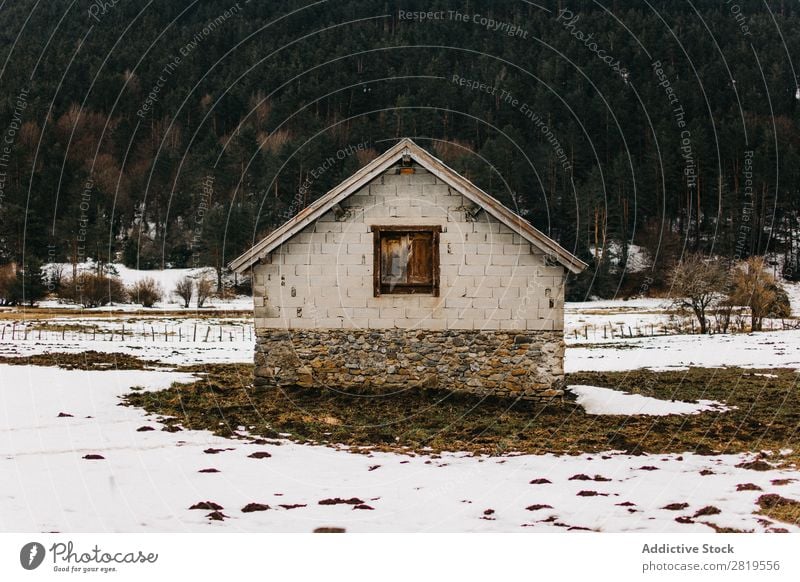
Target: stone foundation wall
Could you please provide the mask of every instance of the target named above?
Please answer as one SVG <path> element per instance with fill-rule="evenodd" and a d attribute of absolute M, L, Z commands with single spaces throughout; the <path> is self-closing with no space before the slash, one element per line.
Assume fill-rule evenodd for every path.
<path fill-rule="evenodd" d="M 532 399 L 546 399 L 562 395 L 564 346 L 562 333 L 549 331 L 408 330 L 404 329 L 373 330 L 365 329 L 263 329 L 258 332 L 255 360 L 255 387 L 299 386 L 308 388 L 323 387 L 370 389 L 438 388 L 454 391 Z"/>

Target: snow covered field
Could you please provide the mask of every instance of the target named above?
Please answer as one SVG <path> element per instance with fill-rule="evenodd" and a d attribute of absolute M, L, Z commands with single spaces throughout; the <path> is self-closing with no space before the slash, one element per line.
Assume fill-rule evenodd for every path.
<path fill-rule="evenodd" d="M 695 455 L 635 456 L 617 454 L 569 456 L 529 455 L 484 458 L 455 453 L 436 458 L 379 453 L 364 455 L 320 446 L 260 444 L 216 437 L 205 431 L 164 432 L 160 424 L 137 409 L 117 406 L 119 396 L 136 384 L 159 390 L 174 381 L 186 381 L 186 374 L 160 371 L 84 371 L 0 365 L 0 411 L 0 529 L 7 531 L 309 531 L 326 525 L 353 531 L 565 531 L 574 527 L 607 531 L 710 531 L 707 521 L 717 526 L 759 531 L 779 526 L 752 514 L 756 498 L 765 491 L 800 497 L 798 473 L 783 471 L 759 472 L 736 467 L 746 455 L 707 457 Z M 193 504 L 208 501 L 219 505 L 227 519 L 215 522 L 207 517 L 213 510 L 189 510 Z M 708 505 L 721 512 L 680 524 L 675 517 L 690 517 Z M 266 511 L 242 512 L 251 503 L 270 506 Z M 737 485 L 751 483 L 764 491 L 737 490 Z M 787 485 L 773 485 L 776 479 L 790 479 Z M 679 511 L 664 507 L 687 502 Z M 256 452 L 268 452 L 270 457 L 254 458 Z"/>
<path fill-rule="evenodd" d="M 353 531 L 561 531 L 585 528 L 604 531 L 706 532 L 717 526 L 765 532 L 777 527 L 800 532 L 799 528 L 754 515 L 756 498 L 768 492 L 800 500 L 800 470 L 755 471 L 737 466 L 753 455 L 702 456 L 689 453 L 633 456 L 614 452 L 581 456 L 521 455 L 478 457 L 456 452 L 435 456 L 409 456 L 386 453 L 361 454 L 325 447 L 289 443 L 254 444 L 251 439 L 225 439 L 204 431 L 163 432 L 163 425 L 140 409 L 119 406 L 119 397 L 137 385 L 153 391 L 190 378 L 187 374 L 165 370 L 80 371 L 46 367 L 0 365 L 0 530 L 9 531 L 309 531 L 327 525 Z M 567 351 L 567 371 L 733 365 L 800 368 L 800 330 L 747 335 L 626 337 L 573 344 Z M 124 352 L 170 364 L 252 361 L 252 342 L 247 335 L 227 337 L 225 341 L 190 341 L 136 334 L 70 341 L 69 337 L 38 340 L 32 332 L 27 339 L 0 340 L 0 356 L 19 356 L 52 352 Z M 674 403 L 597 388 L 577 387 L 590 414 L 693 414 L 716 403 Z M 225 520 L 210 520 L 211 509 L 188 509 L 199 502 L 218 503 Z M 103 331 L 118 333 L 121 322 L 102 321 Z M 249 503 L 270 506 L 263 511 L 242 511 Z M 710 505 L 720 511 L 699 516 L 693 515 Z M 577 307 L 569 314 L 600 307 Z M 250 325 L 240 318 L 233 327 Z"/>
<path fill-rule="evenodd" d="M 783 331 L 748 334 L 693 335 L 679 335 L 617 339 L 586 346 L 579 343 L 568 344 L 565 368 L 566 372 L 591 371 L 620 371 L 643 368 L 658 370 L 683 369 L 692 366 L 710 367 L 735 366 L 746 368 L 800 368 L 800 330 Z"/>

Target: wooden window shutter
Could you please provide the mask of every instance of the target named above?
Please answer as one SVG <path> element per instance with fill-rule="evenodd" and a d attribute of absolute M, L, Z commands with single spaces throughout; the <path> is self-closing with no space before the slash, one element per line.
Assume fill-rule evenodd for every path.
<path fill-rule="evenodd" d="M 411 226 L 407 227 L 393 226 L 373 226 L 374 247 L 374 296 L 379 296 L 384 293 L 397 294 L 410 294 L 419 293 L 439 296 L 439 234 L 441 226 Z"/>
<path fill-rule="evenodd" d="M 406 234 L 409 250 L 408 255 L 407 284 L 429 286 L 433 285 L 433 233 L 428 232 Z"/>

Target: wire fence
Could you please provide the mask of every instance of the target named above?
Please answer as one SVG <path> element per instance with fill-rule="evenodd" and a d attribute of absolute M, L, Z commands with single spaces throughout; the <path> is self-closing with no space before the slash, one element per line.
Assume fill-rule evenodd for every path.
<path fill-rule="evenodd" d="M 253 325 L 231 324 L 154 325 L 146 324 L 122 325 L 117 328 L 84 327 L 70 328 L 66 326 L 56 330 L 42 324 L 13 322 L 0 325 L 0 341 L 66 341 L 73 342 L 98 341 L 110 341 L 175 342 L 202 343 L 217 342 L 254 341 Z"/>
<path fill-rule="evenodd" d="M 633 325 L 623 323 L 615 324 L 588 324 L 573 328 L 565 335 L 569 338 L 580 341 L 662 336 L 669 335 L 687 335 L 700 333 L 700 327 L 696 320 L 687 318 L 651 323 L 640 323 Z M 750 333 L 749 319 L 733 321 L 724 328 L 714 323 L 709 324 L 706 331 L 710 335 L 726 333 Z M 779 331 L 800 329 L 800 320 L 794 319 L 764 319 L 761 331 Z"/>
<path fill-rule="evenodd" d="M 0 324 L 0 341 L 67 341 L 72 342 L 95 341 L 137 341 L 189 343 L 254 342 L 253 324 L 205 324 L 201 323 L 185 324 L 123 324 L 113 327 L 50 325 L 39 322 L 9 322 Z M 700 330 L 696 321 L 688 318 L 649 323 L 639 323 L 632 325 L 622 323 L 588 324 L 572 328 L 565 334 L 568 339 L 588 341 L 671 335 L 697 334 Z M 800 319 L 768 319 L 763 321 L 762 331 L 800 330 Z M 708 326 L 707 334 L 727 333 L 749 333 L 751 329 L 745 321 L 735 321 L 724 330 L 714 325 Z"/>

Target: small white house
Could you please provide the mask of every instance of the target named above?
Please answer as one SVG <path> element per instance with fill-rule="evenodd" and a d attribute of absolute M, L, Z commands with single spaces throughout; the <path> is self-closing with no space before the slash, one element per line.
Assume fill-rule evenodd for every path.
<path fill-rule="evenodd" d="M 231 262 L 235 272 L 252 274 L 257 337 L 255 383 L 262 387 L 292 385 L 346 389 L 395 389 L 422 387 L 529 398 L 548 398 L 562 394 L 564 348 L 563 337 L 564 280 L 567 270 L 578 274 L 586 264 L 412 141 L 405 138 Z"/>

